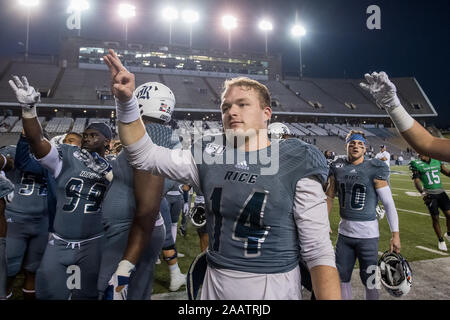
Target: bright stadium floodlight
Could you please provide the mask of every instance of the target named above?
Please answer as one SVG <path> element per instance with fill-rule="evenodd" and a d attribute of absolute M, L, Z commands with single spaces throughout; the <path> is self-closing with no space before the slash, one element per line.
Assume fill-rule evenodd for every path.
<path fill-rule="evenodd" d="M 128 20 L 132 17 L 136 16 L 136 7 L 133 5 L 125 3 L 123 3 L 119 5 L 118 13 L 120 17 L 124 19 L 125 37 L 125 45 L 127 48 L 127 44 L 128 38 L 127 40 L 128 28 Z"/>
<path fill-rule="evenodd" d="M 19 1 L 20 5 L 21 5 L 26 7 L 27 15 L 27 28 L 26 35 L 25 54 L 25 62 L 28 58 L 29 44 L 29 29 L 31 14 L 31 9 L 32 7 L 36 7 L 39 3 L 39 0 L 21 0 Z"/>
<path fill-rule="evenodd" d="M 29 7 L 33 7 L 38 5 L 39 4 L 39 0 L 20 0 L 19 3 L 24 6 Z"/>
<path fill-rule="evenodd" d="M 299 75 L 301 80 L 303 77 L 303 69 L 302 58 L 301 41 L 302 37 L 306 35 L 306 30 L 302 25 L 298 24 L 295 24 L 291 29 L 291 35 L 294 37 L 298 37 L 299 41 L 299 51 L 300 69 L 300 73 Z"/>
<path fill-rule="evenodd" d="M 163 9 L 162 14 L 163 19 L 169 22 L 169 45 L 173 44 L 172 43 L 172 25 L 173 21 L 177 20 L 179 15 L 177 9 L 173 7 L 167 7 Z"/>
<path fill-rule="evenodd" d="M 264 19 L 260 21 L 258 26 L 260 30 L 261 30 L 264 32 L 265 38 L 265 50 L 266 56 L 268 53 L 268 31 L 269 31 L 273 30 L 273 26 L 271 22 L 267 20 Z"/>
<path fill-rule="evenodd" d="M 199 13 L 193 10 L 187 9 L 182 12 L 182 17 L 184 22 L 189 24 L 189 45 L 191 49 L 192 47 L 192 25 L 199 20 Z"/>
<path fill-rule="evenodd" d="M 231 30 L 237 28 L 237 20 L 234 16 L 228 15 L 226 15 L 222 17 L 222 26 L 227 30 L 228 34 L 228 50 L 230 53 L 231 49 Z"/>
<path fill-rule="evenodd" d="M 68 9 L 69 12 L 74 11 L 84 11 L 89 9 L 90 7 L 89 2 L 86 0 L 71 0 L 71 2 Z"/>

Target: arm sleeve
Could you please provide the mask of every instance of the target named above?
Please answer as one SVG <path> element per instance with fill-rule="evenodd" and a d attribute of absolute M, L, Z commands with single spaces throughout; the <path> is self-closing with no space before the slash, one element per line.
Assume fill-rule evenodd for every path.
<path fill-rule="evenodd" d="M 388 187 L 390 186 L 386 186 L 381 188 L 376 189 L 377 194 L 380 199 L 382 202 L 385 209 L 388 222 L 391 232 L 399 232 L 399 223 L 398 216 L 395 205 L 390 188 Z"/>
<path fill-rule="evenodd" d="M 294 216 L 297 228 L 302 259 L 306 262 L 308 269 L 318 265 L 324 265 L 336 267 L 334 250 L 329 235 L 330 226 L 329 221 L 325 194 L 320 183 L 315 177 L 301 178 L 296 185 L 296 190 L 294 202 Z"/>
<path fill-rule="evenodd" d="M 52 176 L 56 179 L 59 175 L 61 171 L 63 163 L 58 151 L 54 145 L 52 143 L 50 152 L 45 156 L 42 158 L 37 160 L 41 166 L 47 169 Z"/>
<path fill-rule="evenodd" d="M 16 149 L 16 153 L 14 163 L 16 167 L 23 171 L 27 171 L 36 174 L 41 175 L 45 175 L 46 173 L 43 167 L 39 163 L 31 154 L 28 140 L 21 135 L 17 144 Z"/>
<path fill-rule="evenodd" d="M 200 184 L 198 170 L 194 159 L 190 150 L 176 149 L 170 149 L 159 146 L 153 143 L 146 132 L 145 135 L 137 142 L 124 148 L 127 153 L 130 164 L 137 169 L 148 171 L 156 175 L 161 175 L 172 180 L 173 180 L 199 188 Z"/>

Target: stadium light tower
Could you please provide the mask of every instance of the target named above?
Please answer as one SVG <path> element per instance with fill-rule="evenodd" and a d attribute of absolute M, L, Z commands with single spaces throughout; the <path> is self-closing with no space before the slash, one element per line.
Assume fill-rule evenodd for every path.
<path fill-rule="evenodd" d="M 199 20 L 199 13 L 193 10 L 187 9 L 188 10 L 184 10 L 182 14 L 183 21 L 189 24 L 189 45 L 191 49 L 192 47 L 192 25 Z"/>
<path fill-rule="evenodd" d="M 119 5 L 118 13 L 120 17 L 124 19 L 125 33 L 125 45 L 127 48 L 127 44 L 128 38 L 127 40 L 128 28 L 128 22 L 129 18 L 133 17 L 136 15 L 135 6 L 130 4 L 123 3 Z"/>
<path fill-rule="evenodd" d="M 230 15 L 226 15 L 222 17 L 222 23 L 223 27 L 227 30 L 228 34 L 228 50 L 230 53 L 231 49 L 231 30 L 236 28 L 237 26 L 237 19 L 233 16 Z"/>
<path fill-rule="evenodd" d="M 90 6 L 88 1 L 86 0 L 71 0 L 70 4 L 67 11 L 70 12 L 76 12 L 79 14 L 80 20 L 81 22 L 81 12 L 89 9 Z M 81 34 L 81 24 L 80 22 L 80 27 L 78 30 L 78 36 L 82 35 Z"/>
<path fill-rule="evenodd" d="M 300 67 L 300 79 L 304 78 L 303 77 L 303 73 L 302 56 L 301 41 L 302 37 L 306 34 L 306 31 L 304 27 L 298 24 L 297 24 L 292 27 L 291 32 L 292 36 L 297 37 L 298 37 L 299 41 L 299 47 Z"/>
<path fill-rule="evenodd" d="M 37 0 L 20 0 L 19 2 L 21 5 L 26 7 L 27 13 L 27 28 L 26 35 L 25 54 L 25 62 L 28 58 L 29 44 L 29 29 L 31 14 L 31 9 L 32 7 L 36 7 L 39 3 L 39 1 Z"/>
<path fill-rule="evenodd" d="M 172 25 L 173 21 L 177 20 L 179 15 L 177 9 L 173 7 L 166 7 L 162 12 L 163 19 L 169 22 L 169 45 L 173 44 L 172 43 Z"/>
<path fill-rule="evenodd" d="M 271 22 L 267 20 L 263 19 L 265 20 L 261 20 L 258 26 L 259 26 L 259 29 L 263 31 L 265 36 L 265 53 L 267 57 L 268 51 L 268 31 L 271 31 L 273 28 L 273 26 Z"/>

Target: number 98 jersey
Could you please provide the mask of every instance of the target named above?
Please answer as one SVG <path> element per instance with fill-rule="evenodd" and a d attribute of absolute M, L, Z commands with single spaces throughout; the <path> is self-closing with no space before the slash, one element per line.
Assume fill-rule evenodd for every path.
<path fill-rule="evenodd" d="M 261 274 L 289 272 L 299 264 L 299 242 L 294 213 L 294 200 L 297 182 L 303 178 L 315 176 L 323 185 L 328 175 L 328 168 L 325 158 L 316 147 L 308 145 L 297 139 L 277 140 L 261 152 L 240 152 L 231 147 L 223 147 L 226 143 L 218 144 L 203 142 L 202 153 L 210 158 L 197 165 L 200 180 L 201 192 L 204 196 L 207 215 L 207 222 L 206 226 L 209 237 L 209 247 L 207 253 L 208 263 L 214 267 Z M 273 172 L 269 173 L 261 168 L 274 167 Z M 268 157 L 263 160 L 265 151 Z M 270 160 L 270 164 L 264 160 Z"/>
<path fill-rule="evenodd" d="M 330 164 L 330 175 L 333 175 L 335 179 L 335 187 L 339 197 L 340 209 L 340 215 L 343 219 L 355 221 L 371 221 L 376 219 L 376 207 L 378 199 L 374 184 L 374 180 L 388 180 L 390 172 L 388 167 L 383 161 L 374 158 L 369 160 L 365 160 L 361 163 L 357 165 L 353 165 L 345 159 L 340 158 Z"/>
<path fill-rule="evenodd" d="M 63 162 L 61 171 L 59 175 L 56 179 L 57 187 L 57 206 L 54 224 L 55 233 L 59 236 L 67 240 L 87 239 L 103 233 L 103 226 L 101 222 L 101 206 L 109 183 L 107 179 L 100 174 L 91 169 L 96 166 L 90 165 L 91 157 L 87 157 L 79 147 L 63 144 L 58 147 L 59 154 Z"/>

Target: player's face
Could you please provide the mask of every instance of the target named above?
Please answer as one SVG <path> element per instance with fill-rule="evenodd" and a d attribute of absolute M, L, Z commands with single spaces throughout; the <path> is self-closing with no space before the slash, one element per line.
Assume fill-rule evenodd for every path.
<path fill-rule="evenodd" d="M 420 160 L 425 162 L 429 162 L 429 159 L 431 159 L 427 156 L 423 155 L 419 155 Z"/>
<path fill-rule="evenodd" d="M 257 134 L 260 129 L 267 129 L 267 122 L 271 116 L 271 108 L 267 106 L 268 107 L 261 108 L 259 96 L 255 90 L 239 86 L 232 86 L 227 91 L 221 104 L 222 118 L 223 126 L 225 130 L 230 129 L 236 133 L 241 135 L 250 134 L 255 131 Z"/>
<path fill-rule="evenodd" d="M 70 134 L 66 136 L 63 141 L 64 144 L 67 144 L 76 146 L 81 147 L 82 141 L 82 140 L 79 136 L 71 134 Z"/>
<path fill-rule="evenodd" d="M 105 148 L 105 146 L 107 143 L 107 139 L 98 131 L 94 129 L 88 129 L 83 132 L 82 145 L 82 147 L 90 152 L 104 152 Z"/>
<path fill-rule="evenodd" d="M 359 140 L 351 140 L 347 145 L 347 155 L 350 161 L 353 161 L 358 159 L 364 156 L 366 149 L 364 142 Z"/>

